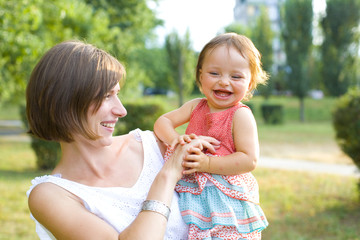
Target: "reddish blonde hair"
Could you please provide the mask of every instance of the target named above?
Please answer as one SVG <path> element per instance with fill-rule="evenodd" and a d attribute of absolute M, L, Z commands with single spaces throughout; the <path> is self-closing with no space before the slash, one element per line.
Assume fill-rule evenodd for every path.
<path fill-rule="evenodd" d="M 251 40 L 245 36 L 234 33 L 226 33 L 214 37 L 211 41 L 206 44 L 202 50 L 199 55 L 197 64 L 196 69 L 196 81 L 197 85 L 201 88 L 200 75 L 200 71 L 202 68 L 203 63 L 208 54 L 216 48 L 221 46 L 225 46 L 228 48 L 233 47 L 246 59 L 248 59 L 251 73 L 250 88 L 243 100 L 248 100 L 253 96 L 253 92 L 256 88 L 258 84 L 265 84 L 269 77 L 267 73 L 262 69 L 261 57 L 260 53 Z"/>

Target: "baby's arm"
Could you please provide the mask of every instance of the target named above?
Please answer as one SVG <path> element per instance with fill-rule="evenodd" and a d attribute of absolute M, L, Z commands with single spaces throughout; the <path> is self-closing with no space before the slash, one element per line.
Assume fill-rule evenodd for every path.
<path fill-rule="evenodd" d="M 191 153 L 185 160 L 182 166 L 186 169 L 183 174 L 190 174 L 196 172 L 205 172 L 224 175 L 235 175 L 250 172 L 255 169 L 259 155 L 259 146 L 256 122 L 251 111 L 246 108 L 240 108 L 235 113 L 233 120 L 233 128 L 232 130 L 236 152 L 228 155 L 219 157 L 215 156 L 207 156 L 198 148 L 192 148 Z"/>
<path fill-rule="evenodd" d="M 191 114 L 196 105 L 199 103 L 200 99 L 194 99 L 187 102 L 179 108 L 172 111 L 164 114 L 157 119 L 154 125 L 154 131 L 156 135 L 159 139 L 165 143 L 174 147 L 178 143 L 184 144 L 186 142 L 190 141 L 194 136 L 180 135 L 175 129 L 180 126 L 188 122 L 190 119 Z"/>

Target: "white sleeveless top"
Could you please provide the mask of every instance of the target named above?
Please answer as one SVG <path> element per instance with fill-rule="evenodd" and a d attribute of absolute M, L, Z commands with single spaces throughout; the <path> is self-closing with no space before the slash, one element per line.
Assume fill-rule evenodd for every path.
<path fill-rule="evenodd" d="M 137 140 L 142 142 L 144 151 L 144 160 L 143 169 L 135 185 L 131 188 L 115 187 L 94 187 L 88 186 L 64 179 L 57 175 L 47 175 L 36 178 L 32 180 L 32 185 L 27 192 L 28 197 L 33 188 L 40 183 L 49 182 L 57 185 L 63 188 L 82 199 L 86 209 L 93 213 L 114 227 L 119 233 L 125 229 L 136 217 L 140 211 L 143 202 L 146 198 L 151 185 L 154 179 L 164 163 L 162 155 L 159 149 L 155 138 L 153 132 L 149 131 L 142 131 L 137 129 L 131 132 Z M 174 190 L 174 194 L 171 207 L 171 213 L 168 220 L 167 229 L 164 239 L 169 240 L 183 240 L 187 239 L 188 228 L 181 217 L 178 205 L 178 195 Z M 57 239 L 31 215 L 36 224 L 36 232 L 41 240 Z"/>

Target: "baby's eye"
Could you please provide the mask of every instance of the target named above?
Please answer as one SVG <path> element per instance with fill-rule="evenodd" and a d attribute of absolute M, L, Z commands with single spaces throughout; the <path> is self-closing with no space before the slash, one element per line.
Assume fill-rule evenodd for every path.
<path fill-rule="evenodd" d="M 243 78 L 244 77 L 239 75 L 235 75 L 233 76 L 232 77 L 232 78 L 238 80 Z"/>
<path fill-rule="evenodd" d="M 219 75 L 217 72 L 211 72 L 208 74 L 216 76 Z"/>

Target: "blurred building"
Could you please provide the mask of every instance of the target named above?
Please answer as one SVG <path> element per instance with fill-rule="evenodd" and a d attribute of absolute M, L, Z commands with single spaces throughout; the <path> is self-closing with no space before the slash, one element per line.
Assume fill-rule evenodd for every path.
<path fill-rule="evenodd" d="M 281 44 L 281 28 L 280 7 L 283 1 L 284 0 L 237 0 L 234 9 L 234 20 L 242 25 L 246 26 L 250 25 L 255 22 L 257 17 L 261 14 L 261 8 L 265 7 L 269 16 L 271 23 L 271 27 L 274 33 L 273 45 L 274 55 L 274 69 L 275 73 L 280 66 L 285 63 L 285 55 L 282 49 Z"/>

